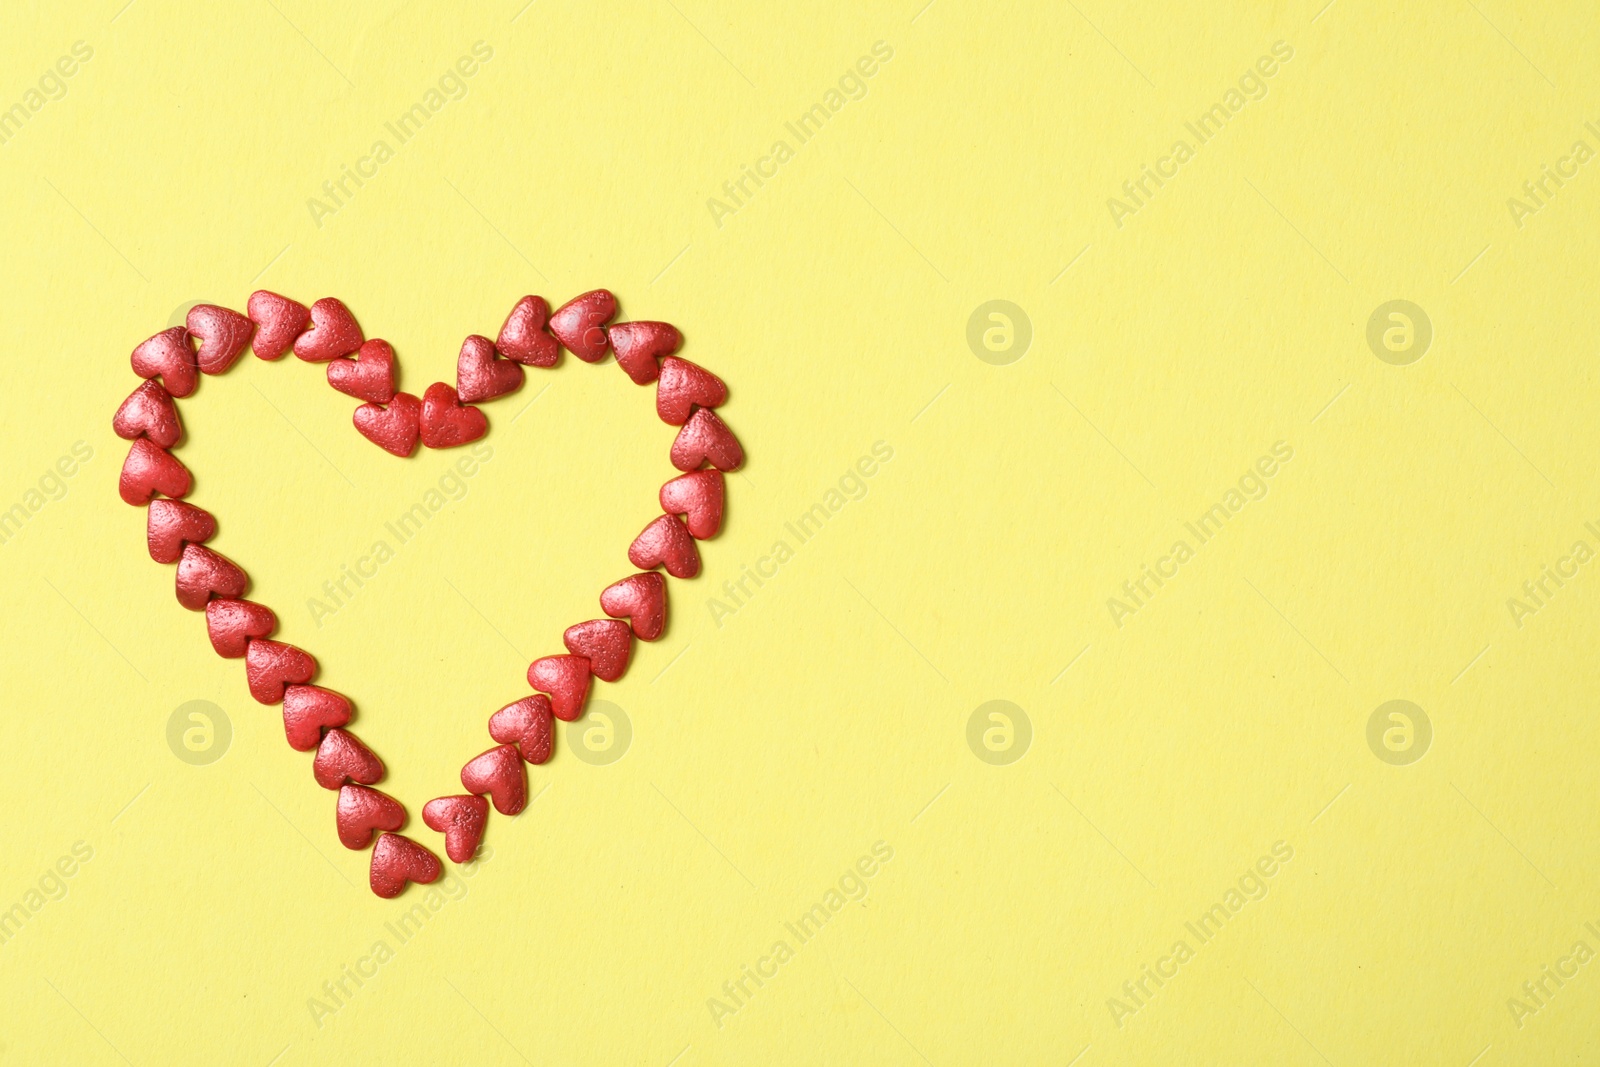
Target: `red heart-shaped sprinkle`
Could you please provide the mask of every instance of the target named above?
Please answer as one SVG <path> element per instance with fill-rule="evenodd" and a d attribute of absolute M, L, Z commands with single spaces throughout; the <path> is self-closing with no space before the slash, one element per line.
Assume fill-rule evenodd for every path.
<path fill-rule="evenodd" d="M 311 655 L 292 645 L 265 639 L 251 639 L 248 643 L 246 653 L 247 682 L 252 696 L 260 703 L 271 705 L 282 701 L 287 686 L 308 683 L 316 675 L 316 661 Z"/>
<path fill-rule="evenodd" d="M 192 479 L 188 470 L 180 461 L 145 436 L 134 440 L 119 477 L 119 493 L 125 502 L 137 506 L 147 504 L 157 491 L 171 498 L 185 497 L 192 487 Z"/>
<path fill-rule="evenodd" d="M 726 402 L 728 391 L 721 379 L 714 374 L 686 360 L 670 356 L 661 360 L 656 399 L 657 415 L 670 425 L 682 425 L 688 420 L 695 407 L 716 408 Z"/>
<path fill-rule="evenodd" d="M 239 658 L 245 656 L 250 638 L 262 638 L 270 636 L 278 626 L 276 616 L 268 607 L 243 599 L 220 598 L 210 600 L 205 607 L 208 634 L 215 650 L 223 658 Z"/>
<path fill-rule="evenodd" d="M 682 471 L 695 471 L 708 459 L 715 468 L 724 471 L 736 470 L 743 464 L 744 454 L 738 440 L 715 412 L 708 408 L 699 408 L 681 428 L 671 448 L 670 457 L 673 465 Z"/>
<path fill-rule="evenodd" d="M 463 445 L 482 437 L 487 431 L 487 418 L 480 409 L 461 404 L 454 389 L 444 383 L 434 383 L 424 393 L 419 424 L 422 443 L 428 448 L 439 449 Z"/>
<path fill-rule="evenodd" d="M 541 764 L 549 760 L 553 746 L 553 713 L 550 699 L 542 693 L 525 697 L 498 710 L 489 718 L 488 729 L 492 738 L 502 744 L 516 744 L 523 759 L 528 763 Z"/>
<path fill-rule="evenodd" d="M 383 833 L 374 849 L 370 866 L 369 883 L 375 895 L 386 899 L 398 896 L 404 889 L 408 881 L 425 885 L 436 881 L 442 872 L 442 864 L 431 851 L 399 834 Z"/>
<path fill-rule="evenodd" d="M 310 309 L 311 329 L 294 339 L 293 349 L 297 357 L 309 362 L 324 362 L 357 352 L 364 342 L 364 335 L 354 317 L 345 305 L 336 298 L 328 297 L 316 301 Z"/>
<path fill-rule="evenodd" d="M 497 811 L 504 815 L 515 816 L 525 807 L 527 799 L 526 771 L 515 745 L 503 744 L 478 755 L 463 766 L 459 776 L 464 787 L 469 793 L 489 795 Z"/>
<path fill-rule="evenodd" d="M 644 321 L 620 323 L 609 328 L 607 333 L 618 364 L 636 384 L 643 385 L 657 380 L 661 370 L 659 360 L 677 351 L 682 343 L 682 336 L 675 326 L 662 322 Z"/>
<path fill-rule="evenodd" d="M 573 625 L 564 632 L 563 641 L 570 653 L 590 660 L 590 671 L 599 679 L 613 683 L 622 677 L 628 664 L 631 650 L 632 634 L 628 624 L 612 619 L 596 619 Z"/>
<path fill-rule="evenodd" d="M 564 721 L 573 721 L 581 716 L 591 683 L 591 674 L 588 661 L 581 656 L 555 655 L 541 658 L 530 665 L 527 675 L 530 687 L 550 695 L 553 715 Z"/>
<path fill-rule="evenodd" d="M 659 501 L 663 510 L 668 514 L 685 516 L 688 530 L 698 541 L 714 537 L 720 530 L 724 506 L 725 492 L 724 476 L 719 470 L 695 470 L 670 480 L 662 486 L 659 492 Z"/>
<path fill-rule="evenodd" d="M 336 358 L 327 364 L 327 380 L 334 389 L 348 395 L 380 405 L 389 404 L 396 394 L 395 361 L 393 348 L 385 340 L 373 339 L 362 344 L 356 356 Z"/>
<path fill-rule="evenodd" d="M 113 419 L 113 431 L 120 437 L 130 440 L 145 436 L 164 449 L 172 448 L 182 436 L 182 427 L 176 407 L 169 393 L 156 381 L 145 381 L 122 403 Z"/>
<path fill-rule="evenodd" d="M 386 407 L 377 403 L 369 403 L 357 408 L 353 415 L 353 422 L 360 434 L 390 453 L 404 458 L 412 454 L 420 437 L 420 421 L 423 404 L 419 398 L 407 393 L 396 393 Z"/>
<path fill-rule="evenodd" d="M 686 579 L 695 577 L 700 572 L 700 560 L 694 540 L 682 522 L 672 515 L 662 515 L 651 521 L 636 538 L 628 550 L 628 559 L 641 570 L 649 570 L 664 564 L 669 574 L 678 578 Z"/>
<path fill-rule="evenodd" d="M 351 732 L 337 727 L 328 730 L 320 744 L 313 762 L 314 777 L 318 784 L 330 790 L 338 790 L 347 780 L 364 785 L 374 784 L 382 779 L 385 769 L 380 759 Z"/>
<path fill-rule="evenodd" d="M 375 831 L 396 831 L 402 828 L 406 820 L 406 809 L 389 795 L 360 784 L 347 784 L 340 787 L 337 804 L 336 825 L 339 840 L 350 850 L 363 850 L 370 844 Z"/>
<path fill-rule="evenodd" d="M 261 290 L 253 293 L 247 303 L 248 316 L 258 327 L 254 340 L 253 351 L 259 358 L 270 361 L 283 357 L 310 322 L 310 311 L 305 305 L 270 291 Z"/>
<path fill-rule="evenodd" d="M 229 559 L 203 545 L 190 543 L 185 546 L 178 562 L 175 582 L 177 599 L 184 607 L 197 611 L 205 609 L 211 597 L 238 598 L 243 596 L 250 582 L 244 571 Z"/>
<path fill-rule="evenodd" d="M 445 834 L 446 854 L 453 862 L 464 863 L 471 859 L 481 841 L 487 820 L 489 804 L 483 797 L 474 795 L 452 795 L 431 800 L 423 807 L 423 821 L 430 828 Z"/>
<path fill-rule="evenodd" d="M 595 289 L 574 298 L 563 305 L 550 316 L 548 329 L 566 348 L 583 361 L 593 363 L 604 359 L 608 346 L 607 334 L 603 326 L 616 315 L 618 308 L 616 297 L 606 289 Z"/>
<path fill-rule="evenodd" d="M 466 402 L 485 401 L 514 392 L 524 384 L 525 373 L 518 363 L 497 357 L 495 347 L 487 338 L 477 335 L 466 337 L 459 352 L 457 372 L 457 387 L 460 399 Z"/>
<path fill-rule="evenodd" d="M 176 563 L 181 557 L 185 544 L 206 542 L 216 533 L 216 521 L 208 512 L 194 505 L 177 500 L 155 498 L 150 501 L 147 517 L 147 544 L 151 558 L 160 563 Z"/>
<path fill-rule="evenodd" d="M 133 370 L 142 378 L 149 379 L 159 376 L 167 392 L 175 398 L 187 397 L 194 391 L 197 381 L 196 356 L 185 327 L 177 326 L 161 332 L 140 343 L 132 352 L 131 359 Z"/>
<path fill-rule="evenodd" d="M 642 640 L 655 641 L 664 630 L 667 608 L 665 579 L 658 572 L 648 571 L 629 576 L 607 587 L 600 596 L 600 604 L 606 613 L 615 618 L 629 618 L 634 634 Z"/>
<path fill-rule="evenodd" d="M 507 358 L 521 364 L 543 368 L 554 366 L 559 358 L 559 342 L 546 329 L 550 316 L 549 304 L 542 297 L 529 295 L 519 301 L 502 326 L 495 344 L 496 349 Z"/>
<path fill-rule="evenodd" d="M 248 345 L 256 327 L 250 319 L 233 310 L 214 305 L 200 304 L 190 309 L 186 318 L 187 332 L 202 341 L 196 357 L 199 369 L 205 373 L 215 375 L 223 373 L 229 369 Z"/>
<path fill-rule="evenodd" d="M 285 688 L 283 696 L 283 715 L 286 737 L 291 747 L 298 751 L 308 751 L 318 748 L 321 742 L 323 728 L 342 727 L 350 721 L 352 710 L 351 702 L 339 693 L 317 686 L 306 684 L 291 684 Z"/>

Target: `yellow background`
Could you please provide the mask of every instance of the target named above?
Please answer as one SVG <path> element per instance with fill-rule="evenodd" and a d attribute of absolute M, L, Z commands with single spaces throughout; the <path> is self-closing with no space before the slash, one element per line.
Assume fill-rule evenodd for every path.
<path fill-rule="evenodd" d="M 1516 626 L 1505 603 L 1600 520 L 1593 328 L 1600 165 L 1590 163 L 1519 229 L 1505 203 L 1600 119 L 1599 28 L 1585 4 L 1292 2 L 1248 6 L 1152 3 L 590 4 L 105 1 L 7 6 L 0 16 L 0 107 L 16 103 L 77 40 L 94 55 L 0 150 L 3 508 L 19 501 L 81 439 L 94 457 L 0 549 L 2 909 L 81 840 L 94 855 L 0 950 L 0 1063 L 599 1063 L 1554 1064 L 1596 1052 L 1600 973 L 1591 962 L 1519 1027 L 1505 1003 L 1599 924 L 1594 563 Z M 626 317 L 669 319 L 733 391 L 724 413 L 750 454 L 699 580 L 671 583 L 671 630 L 596 696 L 626 709 L 632 748 L 608 767 L 574 759 L 581 728 L 565 726 L 524 817 L 490 821 L 491 858 L 403 945 L 384 926 L 426 894 L 381 902 L 365 888 L 367 856 L 338 845 L 330 795 L 171 593 L 172 572 L 145 555 L 142 512 L 119 502 L 112 411 L 135 384 L 127 352 L 195 300 L 240 307 L 258 285 L 307 300 L 334 294 L 398 350 L 405 389 L 450 377 L 462 336 L 493 332 L 522 293 L 563 299 L 599 284 L 616 290 Z M 397 461 L 361 439 L 317 366 L 249 358 L 181 404 L 198 501 L 326 684 L 349 694 L 421 841 L 420 810 L 487 741 L 483 721 L 626 568 L 627 542 L 653 513 L 672 432 L 617 369 L 565 360 L 489 410 L 494 459 L 349 603 L 317 626 L 305 604 L 445 474 L 453 453 Z M 1295 450 L 1269 487 L 1119 629 L 1105 604 L 1280 440 Z M 1267 87 L 1119 229 L 1106 205 L 1279 40 L 1294 49 Z M 735 213 L 715 221 L 707 205 L 880 40 L 894 57 Z M 1432 750 L 1409 767 L 1384 764 L 1366 745 L 1367 717 L 1389 699 L 1414 700 L 1433 723 Z M 1367 348 L 1367 318 L 1392 298 L 1425 308 L 1435 337 L 1419 363 L 1392 367 Z M 168 716 L 192 699 L 224 708 L 234 736 L 220 761 L 192 767 L 167 746 Z M 967 346 L 968 316 L 992 298 L 1020 305 L 1034 334 L 1020 361 L 991 366 Z M 993 767 L 968 748 L 968 717 L 996 698 L 1022 707 L 1034 734 L 1022 760 Z M 1208 945 L 1185 929 L 1280 840 L 1294 855 Z M 404 146 L 384 131 L 481 40 L 494 57 Z M 894 457 L 804 546 L 785 530 L 881 440 Z M 881 840 L 894 855 L 808 944 L 785 930 Z M 382 137 L 396 155 L 319 227 L 306 203 Z M 1195 954 L 1137 1013 L 1115 1020 L 1107 1003 L 1184 937 Z M 716 620 L 706 602 L 783 538 L 795 552 L 736 613 Z M 331 1016 L 307 1005 L 382 938 L 394 954 Z M 782 938 L 795 956 L 720 1020 L 707 1005 Z"/>

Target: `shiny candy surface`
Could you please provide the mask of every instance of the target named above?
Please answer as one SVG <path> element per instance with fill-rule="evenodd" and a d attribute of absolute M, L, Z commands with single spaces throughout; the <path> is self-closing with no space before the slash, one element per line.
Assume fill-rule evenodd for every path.
<path fill-rule="evenodd" d="M 502 744 L 479 755 L 464 765 L 460 773 L 461 784 L 469 793 L 488 794 L 496 810 L 505 815 L 516 815 L 525 807 L 527 800 L 527 782 L 524 764 L 514 745 Z"/>
<path fill-rule="evenodd" d="M 552 314 L 549 321 L 549 330 L 565 347 L 581 360 L 592 363 L 603 359 L 609 346 L 604 326 L 616 315 L 618 308 L 616 297 L 606 289 L 595 289 L 574 298 L 563 305 Z"/>
<path fill-rule="evenodd" d="M 205 609 L 211 596 L 231 598 L 242 597 L 250 584 L 244 571 L 229 559 L 203 545 L 191 543 L 185 546 L 179 560 L 175 580 L 177 600 L 185 607 L 197 611 Z"/>
<path fill-rule="evenodd" d="M 465 402 L 475 402 L 493 399 L 520 389 L 524 382 L 525 373 L 519 364 L 510 360 L 497 357 L 495 346 L 485 337 L 473 335 L 466 338 L 459 352 L 457 370 L 457 388 L 460 399 Z"/>
<path fill-rule="evenodd" d="M 644 321 L 619 323 L 606 330 L 618 364 L 636 384 L 644 385 L 657 380 L 661 369 L 659 360 L 677 351 L 682 343 L 682 334 L 673 326 L 663 322 Z"/>
<path fill-rule="evenodd" d="M 244 351 L 255 331 L 255 324 L 248 318 L 235 311 L 215 305 L 201 304 L 190 309 L 186 318 L 187 332 L 201 341 L 196 357 L 197 365 L 203 373 L 217 375 L 226 372 Z"/>
<path fill-rule="evenodd" d="M 699 469 L 707 460 L 720 471 L 735 471 L 743 464 L 744 456 L 741 445 L 731 431 L 715 412 L 707 408 L 699 408 L 681 428 L 671 448 L 670 457 L 673 465 L 683 472 Z"/>
<path fill-rule="evenodd" d="M 253 293 L 247 303 L 248 316 L 257 326 L 252 350 L 259 358 L 270 361 L 281 358 L 291 347 L 310 322 L 310 309 L 298 302 L 269 291 L 260 290 Z"/>
<path fill-rule="evenodd" d="M 352 733 L 341 728 L 328 729 L 320 744 L 313 762 L 313 773 L 318 785 L 331 790 L 338 790 L 347 780 L 364 785 L 374 784 L 382 779 L 385 769 L 380 759 Z"/>
<path fill-rule="evenodd" d="M 142 378 L 151 379 L 159 376 L 167 392 L 175 398 L 187 397 L 194 391 L 198 378 L 195 354 L 187 330 L 180 326 L 157 333 L 137 346 L 131 354 L 132 369 Z"/>
<path fill-rule="evenodd" d="M 316 661 L 312 656 L 295 646 L 266 639 L 251 639 L 248 643 L 245 657 L 247 680 L 251 694 L 258 702 L 269 705 L 282 702 L 287 685 L 308 683 L 316 674 Z"/>
<path fill-rule="evenodd" d="M 205 608 L 208 635 L 215 651 L 224 658 L 240 658 L 245 656 L 249 639 L 269 637 L 276 630 L 277 620 L 271 609 L 247 600 L 230 598 L 217 598 L 209 601 Z"/>
<path fill-rule="evenodd" d="M 352 710 L 351 702 L 339 693 L 317 686 L 306 684 L 291 684 L 285 688 L 283 696 L 283 716 L 286 738 L 291 747 L 299 751 L 310 751 L 320 746 L 323 728 L 342 727 L 350 721 Z"/>
<path fill-rule="evenodd" d="M 369 875 L 369 884 L 375 895 L 386 899 L 398 896 L 405 888 L 408 881 L 428 885 L 439 878 L 443 866 L 432 852 L 406 837 L 393 833 L 382 833 L 373 851 Z"/>
<path fill-rule="evenodd" d="M 573 625 L 564 632 L 563 641 L 569 652 L 589 660 L 591 673 L 603 681 L 614 682 L 620 679 L 626 671 L 631 651 L 632 633 L 628 624 L 612 619 L 597 619 Z"/>
<path fill-rule="evenodd" d="M 564 721 L 573 721 L 581 716 L 591 683 L 591 674 L 588 661 L 581 656 L 557 655 L 540 658 L 530 665 L 527 676 L 531 687 L 549 695 L 554 716 Z"/>
<path fill-rule="evenodd" d="M 724 509 L 725 483 L 723 474 L 717 470 L 696 470 L 670 480 L 661 487 L 658 497 L 663 511 L 672 515 L 684 515 L 689 533 L 699 541 L 716 536 L 720 529 Z"/>
<path fill-rule="evenodd" d="M 516 744 L 523 760 L 529 763 L 540 764 L 547 762 L 553 750 L 553 713 L 550 699 L 542 693 L 528 696 L 499 709 L 489 718 L 488 729 L 492 738 L 502 744 Z"/>
<path fill-rule="evenodd" d="M 514 308 L 500 330 L 495 345 L 500 354 L 520 364 L 544 368 L 554 366 L 559 358 L 560 344 L 547 328 L 550 315 L 549 305 L 542 297 L 530 295 L 522 298 Z"/>
<path fill-rule="evenodd" d="M 344 394 L 373 403 L 383 405 L 390 403 L 396 393 L 395 355 L 392 346 L 379 338 L 363 342 L 355 356 L 337 358 L 327 364 L 327 380 L 331 387 Z"/>
<path fill-rule="evenodd" d="M 676 357 L 668 357 L 661 360 L 659 378 L 657 382 L 656 405 L 658 416 L 670 425 L 683 425 L 696 407 L 715 408 L 726 402 L 728 391 L 721 379 L 697 365 Z"/>
<path fill-rule="evenodd" d="M 308 362 L 324 362 L 357 352 L 364 342 L 364 336 L 359 325 L 347 307 L 336 298 L 328 297 L 316 301 L 310 309 L 311 329 L 294 339 L 293 349 L 297 357 Z"/>
<path fill-rule="evenodd" d="M 420 424 L 422 401 L 411 394 L 397 393 L 386 407 L 377 403 L 364 404 L 353 413 L 352 420 L 357 430 L 366 438 L 390 453 L 405 458 L 413 453 L 420 438 Z"/>
<path fill-rule="evenodd" d="M 396 800 L 378 790 L 360 784 L 347 784 L 340 787 L 336 810 L 336 830 L 342 845 L 353 850 L 363 850 L 371 844 L 374 831 L 399 831 L 406 822 L 406 809 Z"/>
<path fill-rule="evenodd" d="M 173 398 L 156 381 L 145 381 L 122 403 L 113 419 L 113 429 L 118 436 L 130 440 L 144 436 L 163 449 L 171 449 L 182 437 L 182 427 Z"/>
<path fill-rule="evenodd" d="M 134 440 L 119 477 L 119 492 L 123 500 L 131 505 L 144 505 L 158 492 L 170 498 L 180 498 L 187 495 L 193 483 L 189 472 L 180 461 L 144 436 Z"/>
<path fill-rule="evenodd" d="M 663 565 L 673 577 L 685 579 L 696 577 L 700 570 L 700 560 L 694 540 L 682 522 L 672 515 L 662 515 L 651 521 L 636 538 L 628 550 L 628 557 L 631 563 L 642 570 L 650 570 Z"/>
<path fill-rule="evenodd" d="M 600 596 L 601 608 L 611 617 L 629 619 L 634 634 L 641 640 L 654 641 L 660 637 L 665 627 L 667 607 L 665 578 L 658 572 L 649 571 L 629 576 L 607 587 Z"/>
<path fill-rule="evenodd" d="M 471 859 L 481 841 L 487 820 L 489 804 L 483 797 L 474 795 L 453 795 L 429 800 L 423 809 L 423 821 L 428 827 L 445 834 L 446 854 L 453 862 L 464 863 Z"/>
<path fill-rule="evenodd" d="M 157 563 L 176 563 L 181 557 L 185 544 L 206 542 L 216 533 L 216 521 L 208 512 L 194 505 L 177 500 L 155 498 L 150 501 L 147 517 L 147 544 L 150 555 Z"/>
<path fill-rule="evenodd" d="M 461 404 L 454 389 L 443 383 L 433 383 L 424 394 L 419 424 L 422 443 L 428 448 L 440 449 L 460 446 L 481 438 L 487 431 L 487 418 L 480 409 Z"/>

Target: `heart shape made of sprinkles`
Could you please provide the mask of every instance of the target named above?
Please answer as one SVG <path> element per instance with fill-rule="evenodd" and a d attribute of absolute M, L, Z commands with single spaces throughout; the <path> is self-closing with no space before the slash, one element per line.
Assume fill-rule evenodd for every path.
<path fill-rule="evenodd" d="M 335 828 L 342 845 L 355 850 L 372 849 L 369 884 L 378 897 L 397 897 L 409 883 L 428 884 L 439 877 L 443 867 L 432 850 L 401 833 L 408 815 L 403 803 L 375 788 L 387 772 L 383 761 L 348 728 L 355 709 L 347 696 L 315 685 L 317 662 L 308 652 L 272 638 L 278 619 L 270 608 L 247 599 L 250 581 L 243 568 L 206 545 L 218 532 L 215 517 L 188 499 L 195 480 L 174 452 L 185 436 L 176 401 L 193 395 L 203 377 L 225 374 L 250 347 L 259 359 L 275 361 L 292 351 L 301 361 L 325 364 L 329 386 L 363 402 L 351 416 L 358 433 L 398 457 L 470 444 L 488 434 L 488 418 L 477 405 L 522 389 L 528 368 L 549 369 L 564 349 L 592 364 L 611 354 L 634 384 L 656 386 L 656 410 L 663 422 L 679 428 L 668 455 L 679 472 L 658 491 L 659 512 L 647 522 L 626 553 L 636 571 L 607 585 L 599 598 L 604 617 L 578 622 L 563 632 L 564 652 L 540 657 L 526 671 L 531 692 L 494 711 L 487 723 L 494 746 L 466 761 L 459 776 L 464 793 L 446 793 L 424 803 L 423 823 L 443 835 L 448 859 L 462 864 L 474 857 L 491 811 L 514 816 L 527 804 L 526 764 L 542 764 L 553 756 L 553 719 L 578 720 L 595 680 L 616 682 L 630 665 L 634 639 L 650 642 L 663 635 L 667 613 L 665 573 L 687 580 L 700 573 L 699 542 L 715 536 L 723 525 L 724 474 L 743 465 L 744 449 L 716 411 L 727 399 L 727 387 L 716 375 L 676 355 L 684 340 L 676 327 L 662 322 L 615 322 L 619 303 L 610 291 L 596 288 L 553 310 L 539 295 L 520 298 L 493 341 L 475 333 L 460 348 L 455 385 L 433 382 L 420 397 L 397 390 L 395 349 L 383 339 L 367 339 L 355 316 L 338 298 L 321 298 L 309 306 L 264 289 L 251 294 L 244 313 L 206 303 L 191 308 L 184 325 L 159 332 L 133 348 L 130 362 L 142 382 L 115 412 L 113 430 L 132 443 L 119 478 L 119 495 L 130 505 L 147 507 L 147 546 L 152 560 L 175 567 L 175 590 L 180 605 L 205 615 L 207 634 L 218 656 L 244 660 L 248 690 L 262 704 L 281 705 L 288 745 L 311 756 L 314 781 L 335 795 Z"/>

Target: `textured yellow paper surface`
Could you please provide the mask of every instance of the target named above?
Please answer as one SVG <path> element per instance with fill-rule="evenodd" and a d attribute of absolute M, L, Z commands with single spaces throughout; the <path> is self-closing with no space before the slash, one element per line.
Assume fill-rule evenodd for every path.
<path fill-rule="evenodd" d="M 1478 0 L 1458 5 L 1169 3 L 762 5 L 666 0 L 624 5 L 102 1 L 0 11 L 4 471 L 0 471 L 0 690 L 6 695 L 0 781 L 0 1064 L 566 1063 L 1563 1064 L 1595 1055 L 1600 1004 L 1594 633 L 1600 614 L 1600 399 L 1592 335 L 1600 188 L 1600 27 L 1584 4 Z M 750 454 L 699 580 L 671 583 L 672 625 L 583 723 L 563 727 L 526 815 L 491 821 L 485 862 L 385 903 L 334 835 L 332 798 L 171 593 L 172 571 L 146 557 L 142 512 L 118 501 L 113 409 L 135 384 L 127 353 L 198 300 L 240 307 L 254 287 L 342 299 L 399 353 L 404 388 L 451 379 L 461 338 L 493 331 L 524 292 L 561 300 L 598 284 L 615 289 L 628 317 L 669 319 L 733 391 L 724 413 Z M 565 361 L 489 409 L 492 453 L 463 475 L 452 452 L 398 461 L 361 440 L 318 366 L 247 358 L 182 405 L 198 501 L 326 684 L 349 694 L 421 841 L 420 811 L 488 741 L 483 722 L 626 566 L 626 543 L 652 515 L 672 433 L 617 368 Z"/>

